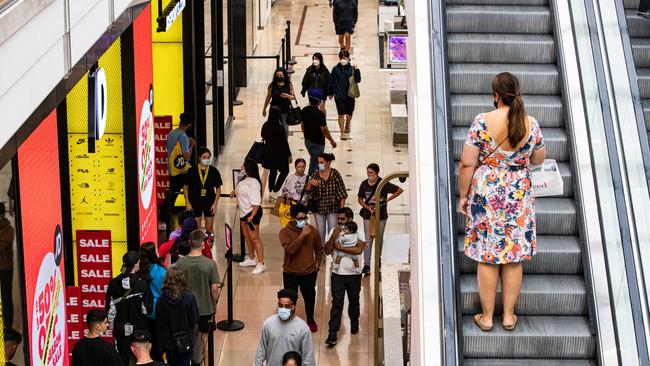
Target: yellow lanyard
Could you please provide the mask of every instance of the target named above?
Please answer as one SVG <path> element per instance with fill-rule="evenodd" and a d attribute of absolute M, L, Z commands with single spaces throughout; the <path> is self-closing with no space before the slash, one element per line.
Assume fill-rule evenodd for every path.
<path fill-rule="evenodd" d="M 202 174 L 202 171 L 200 165 L 197 167 L 199 174 L 200 180 L 202 185 L 201 194 L 202 197 L 205 197 L 207 193 L 207 190 L 204 188 L 207 177 L 209 173 L 209 165 L 206 170 L 205 175 Z"/>

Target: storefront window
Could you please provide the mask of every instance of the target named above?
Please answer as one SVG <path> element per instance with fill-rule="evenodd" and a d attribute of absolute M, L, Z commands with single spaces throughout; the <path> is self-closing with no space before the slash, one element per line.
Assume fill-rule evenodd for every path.
<path fill-rule="evenodd" d="M 22 340 L 24 333 L 24 315 L 22 310 L 23 296 L 23 280 L 19 272 L 20 268 L 18 264 L 20 260 L 16 232 L 15 187 L 11 163 L 9 161 L 0 171 L 0 304 L 1 322 L 0 331 L 2 335 L 1 339 L 4 344 L 0 348 L 0 360 L 10 361 L 18 365 L 26 364 L 25 359 L 24 344 Z"/>

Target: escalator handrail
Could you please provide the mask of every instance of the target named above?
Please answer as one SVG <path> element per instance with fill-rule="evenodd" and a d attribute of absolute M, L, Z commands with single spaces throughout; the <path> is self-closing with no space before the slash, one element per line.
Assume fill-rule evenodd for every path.
<path fill-rule="evenodd" d="M 430 1 L 432 36 L 432 58 L 434 107 L 433 116 L 434 165 L 436 169 L 437 181 L 434 185 L 438 202 L 438 228 L 437 237 L 440 259 L 439 269 L 442 294 L 442 311 L 444 332 L 443 347 L 443 361 L 445 365 L 456 365 L 461 363 L 460 341 L 458 329 L 459 325 L 458 315 L 460 308 L 456 300 L 457 296 L 455 256 L 456 256 L 456 246 L 453 214 L 456 204 L 452 188 L 454 184 L 451 173 L 454 166 L 450 163 L 451 129 L 449 111 L 448 67 L 446 53 L 446 34 L 445 1 Z"/>

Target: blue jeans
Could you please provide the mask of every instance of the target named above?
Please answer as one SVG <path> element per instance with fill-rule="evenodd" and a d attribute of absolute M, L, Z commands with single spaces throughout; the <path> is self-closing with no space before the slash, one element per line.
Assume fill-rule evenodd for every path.
<path fill-rule="evenodd" d="M 324 247 L 326 243 L 325 239 L 327 235 L 338 223 L 337 215 L 336 211 L 331 213 L 323 214 L 314 213 L 315 221 L 315 225 L 320 235 L 323 247 Z"/>
<path fill-rule="evenodd" d="M 322 145 L 316 144 L 306 139 L 305 140 L 305 146 L 310 156 L 309 163 L 309 167 L 307 175 L 309 178 L 316 171 L 318 170 L 318 155 L 324 152 L 325 148 L 324 144 Z"/>

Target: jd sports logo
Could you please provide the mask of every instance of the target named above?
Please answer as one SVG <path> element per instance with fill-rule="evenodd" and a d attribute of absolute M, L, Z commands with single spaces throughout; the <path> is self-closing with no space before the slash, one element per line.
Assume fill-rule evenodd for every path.
<path fill-rule="evenodd" d="M 174 160 L 174 166 L 179 169 L 183 168 L 185 165 L 186 164 L 183 156 L 182 155 L 178 155 Z"/>

